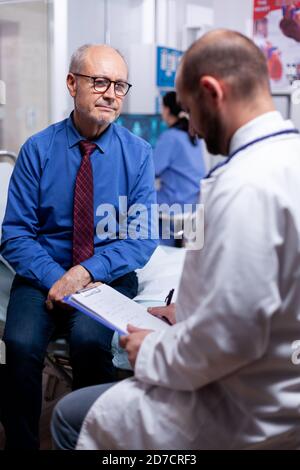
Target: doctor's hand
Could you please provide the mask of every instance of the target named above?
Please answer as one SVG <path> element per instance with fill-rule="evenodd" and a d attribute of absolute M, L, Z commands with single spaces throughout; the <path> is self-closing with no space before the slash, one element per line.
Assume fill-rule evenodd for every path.
<path fill-rule="evenodd" d="M 88 286 L 92 282 L 91 276 L 87 270 L 81 265 L 78 265 L 73 267 L 69 270 L 53 285 L 49 291 L 48 296 L 46 302 L 46 306 L 48 310 L 52 310 L 55 304 L 62 308 L 67 309 L 71 308 L 63 302 L 63 298 L 74 293 L 79 290 Z"/>
<path fill-rule="evenodd" d="M 127 331 L 130 333 L 126 336 L 121 336 L 119 342 L 120 346 L 125 349 L 128 354 L 128 359 L 132 367 L 134 368 L 137 356 L 142 343 L 145 337 L 153 331 L 151 330 L 147 330 L 138 328 L 128 324 Z"/>
<path fill-rule="evenodd" d="M 167 319 L 170 324 L 172 325 L 176 323 L 176 319 L 175 315 L 176 305 L 175 303 L 171 303 L 170 305 L 161 307 L 154 307 L 148 308 L 148 312 L 155 316 L 163 319 Z"/>

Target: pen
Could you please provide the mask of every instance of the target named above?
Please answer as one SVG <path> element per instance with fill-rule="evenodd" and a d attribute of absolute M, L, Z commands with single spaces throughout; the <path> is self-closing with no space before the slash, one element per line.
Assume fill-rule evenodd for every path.
<path fill-rule="evenodd" d="M 170 305 L 170 303 L 171 303 L 174 292 L 174 289 L 171 289 L 165 300 L 166 306 Z"/>

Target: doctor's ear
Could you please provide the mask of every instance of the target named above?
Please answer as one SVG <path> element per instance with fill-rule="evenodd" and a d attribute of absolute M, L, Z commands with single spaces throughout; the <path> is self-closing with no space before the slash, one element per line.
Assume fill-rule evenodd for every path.
<path fill-rule="evenodd" d="M 75 97 L 77 89 L 77 84 L 75 76 L 71 73 L 68 73 L 66 81 L 69 92 L 71 96 L 71 97 Z"/>
<path fill-rule="evenodd" d="M 206 96 L 210 96 L 211 99 L 215 101 L 222 101 L 224 97 L 224 91 L 221 82 L 212 76 L 205 75 L 200 78 L 200 85 L 202 89 Z"/>

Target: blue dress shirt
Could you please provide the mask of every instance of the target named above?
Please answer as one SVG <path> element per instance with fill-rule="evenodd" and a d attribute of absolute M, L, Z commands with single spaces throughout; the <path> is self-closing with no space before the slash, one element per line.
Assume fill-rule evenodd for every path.
<path fill-rule="evenodd" d="M 7 207 L 3 223 L 1 253 L 18 274 L 33 281 L 40 287 L 48 290 L 72 265 L 73 204 L 75 181 L 82 159 L 78 143 L 85 139 L 76 131 L 71 115 L 68 119 L 53 125 L 28 139 L 22 147 L 10 182 Z M 150 145 L 118 125 L 112 123 L 98 139 L 93 141 L 98 146 L 91 156 L 94 185 L 94 255 L 81 263 L 90 273 L 95 281 L 109 282 L 144 265 L 149 259 L 157 244 L 155 237 L 151 238 L 153 231 L 153 219 L 150 215 L 150 206 L 156 203 L 154 184 L 154 171 Z M 105 215 L 98 207 L 102 204 L 112 204 L 117 218 L 124 215 L 124 207 L 119 207 L 119 196 L 128 196 L 128 207 L 139 203 L 145 207 L 147 236 L 138 239 L 119 237 L 119 232 L 124 232 L 124 225 L 116 224 L 116 237 L 112 240 L 99 232 L 99 226 Z M 139 211 L 133 211 L 126 222 L 127 226 L 138 222 Z"/>
<path fill-rule="evenodd" d="M 177 203 L 182 206 L 185 204 L 196 204 L 199 198 L 200 184 L 201 178 L 205 176 L 205 167 L 203 157 L 203 152 L 202 141 L 199 140 L 195 146 L 191 143 L 187 132 L 176 128 L 170 128 L 161 134 L 154 151 L 154 161 L 156 177 L 159 177 L 161 187 L 157 194 L 157 199 L 159 204 L 165 203 L 169 205 Z"/>

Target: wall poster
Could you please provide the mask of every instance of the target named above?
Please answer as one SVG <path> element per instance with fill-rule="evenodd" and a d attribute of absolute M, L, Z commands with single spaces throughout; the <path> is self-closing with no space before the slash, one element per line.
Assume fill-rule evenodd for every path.
<path fill-rule="evenodd" d="M 261 48 L 265 55 L 267 60 L 272 89 L 279 89 L 286 88 L 295 80 L 300 79 L 300 1 L 282 0 L 254 0 L 254 7 L 253 18 L 254 22 L 253 33 L 253 38 L 256 44 Z"/>

